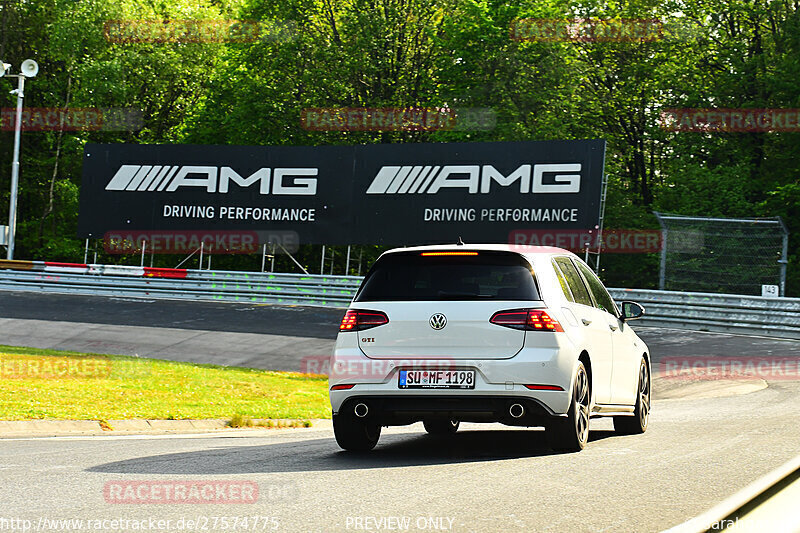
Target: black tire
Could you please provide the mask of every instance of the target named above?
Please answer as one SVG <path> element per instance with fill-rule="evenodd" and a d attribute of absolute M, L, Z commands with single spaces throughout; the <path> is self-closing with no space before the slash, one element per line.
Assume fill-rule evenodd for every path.
<path fill-rule="evenodd" d="M 590 383 L 583 363 L 579 361 L 573 386 L 572 398 L 567 417 L 558 418 L 551 421 L 546 428 L 546 437 L 551 448 L 556 451 L 563 452 L 577 452 L 583 450 L 588 440 L 589 424 L 589 404 L 591 396 Z"/>
<path fill-rule="evenodd" d="M 643 356 L 640 365 L 640 369 L 637 390 L 637 399 L 633 416 L 614 416 L 613 421 L 615 430 L 618 434 L 625 435 L 641 434 L 645 432 L 648 426 L 651 400 L 651 379 L 648 364 Z"/>
<path fill-rule="evenodd" d="M 339 414 L 332 417 L 333 427 L 336 440 L 338 444 L 342 449 L 350 451 L 370 451 L 375 447 L 379 439 L 381 432 L 381 426 L 357 418 L 351 414 Z"/>
<path fill-rule="evenodd" d="M 455 420 L 435 419 L 431 420 L 424 420 L 423 424 L 428 434 L 435 435 L 451 435 L 456 433 L 461 422 Z"/>

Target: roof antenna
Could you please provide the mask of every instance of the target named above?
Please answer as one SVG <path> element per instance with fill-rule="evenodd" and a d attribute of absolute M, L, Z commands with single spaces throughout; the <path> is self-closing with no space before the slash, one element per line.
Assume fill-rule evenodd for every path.
<path fill-rule="evenodd" d="M 458 242 L 455 244 L 459 246 L 464 246 L 465 244 L 462 239 L 460 235 L 458 238 Z"/>

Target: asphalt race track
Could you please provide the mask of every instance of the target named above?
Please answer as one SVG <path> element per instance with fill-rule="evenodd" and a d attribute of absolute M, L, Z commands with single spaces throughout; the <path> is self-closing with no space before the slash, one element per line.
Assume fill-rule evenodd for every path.
<path fill-rule="evenodd" d="M 343 311 L 338 309 L 136 299 L 0 291 L 0 344 L 69 350 L 93 353 L 126 355 L 277 370 L 299 371 L 303 356 L 330 355 Z"/>
<path fill-rule="evenodd" d="M 42 531 L 54 529 L 52 520 L 172 520 L 163 524 L 173 531 L 591 531 L 659 531 L 692 518 L 799 453 L 800 382 L 776 379 L 756 386 L 701 391 L 661 381 L 655 383 L 650 429 L 641 436 L 615 436 L 609 420 L 593 420 L 589 446 L 578 454 L 554 454 L 546 447 L 541 430 L 470 424 L 449 439 L 426 436 L 420 425 L 385 430 L 378 447 L 371 454 L 348 454 L 338 450 L 327 422 L 308 429 L 282 430 L 250 429 L 200 435 L 121 436 L 3 439 L 0 448 L 0 518 L 28 519 Z M 63 296 L 0 291 L 0 344 L 38 346 L 294 370 L 301 357 L 329 351 L 342 310 Z M 800 342 L 638 327 L 657 361 L 665 356 L 800 356 Z M 115 503 L 107 487 L 130 481 L 182 482 L 212 480 L 256 484 L 259 496 L 254 503 L 175 504 Z"/>
<path fill-rule="evenodd" d="M 797 454 L 800 411 L 796 408 L 800 383 L 778 383 L 752 394 L 702 400 L 655 400 L 650 429 L 642 436 L 616 437 L 607 420 L 593 421 L 590 443 L 582 453 L 554 455 L 544 446 L 542 431 L 509 429 L 498 425 L 470 425 L 449 440 L 425 436 L 420 425 L 387 430 L 373 453 L 356 456 L 339 451 L 328 427 L 292 430 L 232 430 L 221 435 L 151 437 L 74 437 L 3 440 L 0 449 L 0 486 L 4 487 L 2 515 L 33 520 L 139 518 L 207 520 L 208 530 L 214 517 L 274 516 L 280 526 L 274 531 L 392 531 L 363 521 L 408 517 L 411 531 L 502 532 L 659 531 L 697 515 Z M 139 481 L 234 480 L 258 483 L 259 497 L 255 504 L 174 505 L 106 503 L 103 490 L 107 482 Z M 429 517 L 442 519 L 438 530 L 426 526 Z"/>
<path fill-rule="evenodd" d="M 301 371 L 303 358 L 330 355 L 343 310 L 339 309 L 121 298 L 0 291 L 0 344 L 146 357 L 277 370 Z M 634 322 L 633 326 L 650 348 L 655 363 L 669 356 L 800 356 L 800 341 L 644 327 Z"/>

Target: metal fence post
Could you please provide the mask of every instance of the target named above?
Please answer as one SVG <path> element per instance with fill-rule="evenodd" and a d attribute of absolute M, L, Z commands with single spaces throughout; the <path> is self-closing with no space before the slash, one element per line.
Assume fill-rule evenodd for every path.
<path fill-rule="evenodd" d="M 326 248 L 325 245 L 322 245 L 321 264 L 320 270 L 320 274 L 324 274 L 324 265 Z"/>
<path fill-rule="evenodd" d="M 662 230 L 662 247 L 660 264 L 659 281 L 659 290 L 665 290 L 666 265 L 667 255 L 667 243 L 668 231 L 665 227 Z"/>
<path fill-rule="evenodd" d="M 661 217 L 661 213 L 653 211 L 661 228 L 661 236 L 662 240 L 661 245 L 661 252 L 659 276 L 659 290 L 665 290 L 666 265 L 667 241 L 667 235 L 668 231 L 666 226 Z"/>
<path fill-rule="evenodd" d="M 788 250 L 789 232 L 787 227 L 779 215 L 778 219 L 783 230 L 782 245 L 781 258 L 779 262 L 780 264 L 780 297 L 786 297 L 786 279 L 788 260 Z"/>
<path fill-rule="evenodd" d="M 595 272 L 599 277 L 600 273 L 600 263 L 602 248 L 602 227 L 598 228 L 597 240 L 598 244 L 595 268 Z"/>

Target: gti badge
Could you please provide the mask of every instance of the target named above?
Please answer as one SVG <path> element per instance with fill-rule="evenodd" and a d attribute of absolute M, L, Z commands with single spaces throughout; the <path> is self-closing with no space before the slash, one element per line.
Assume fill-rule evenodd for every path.
<path fill-rule="evenodd" d="M 430 326 L 435 330 L 439 330 L 443 329 L 446 325 L 447 321 L 445 315 L 441 313 L 436 313 L 430 317 L 429 322 Z"/>

